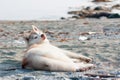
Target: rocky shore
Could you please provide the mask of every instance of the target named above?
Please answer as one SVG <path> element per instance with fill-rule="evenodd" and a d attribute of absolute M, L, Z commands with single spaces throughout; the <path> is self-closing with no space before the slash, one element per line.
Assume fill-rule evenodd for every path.
<path fill-rule="evenodd" d="M 69 20 L 49 21 L 0 21 L 0 80 L 51 80 L 119 80 L 120 78 L 120 19 L 79 19 L 77 20 Z M 23 54 L 24 49 L 25 51 L 26 45 L 21 35 L 26 31 L 30 31 L 32 29 L 31 25 L 36 25 L 46 33 L 51 43 L 61 48 L 69 50 L 75 52 L 79 54 L 82 54 L 87 56 L 93 58 L 93 62 L 96 66 L 96 68 L 85 72 L 53 72 L 45 71 L 31 70 L 21 69 L 21 59 L 24 53 Z M 82 36 L 83 38 L 83 36 L 88 38 L 90 39 L 82 40 L 78 38 Z"/>
<path fill-rule="evenodd" d="M 103 18 L 101 17 L 110 18 L 120 18 L 120 3 L 115 1 L 118 1 L 116 0 L 94 0 L 90 2 L 89 3 L 93 4 L 89 6 L 87 5 L 79 7 L 73 7 L 73 11 L 72 8 L 69 12 L 68 10 L 68 14 L 72 15 L 72 18 L 78 19 L 83 18 Z M 74 9 L 74 8 L 79 8 L 75 10 Z"/>

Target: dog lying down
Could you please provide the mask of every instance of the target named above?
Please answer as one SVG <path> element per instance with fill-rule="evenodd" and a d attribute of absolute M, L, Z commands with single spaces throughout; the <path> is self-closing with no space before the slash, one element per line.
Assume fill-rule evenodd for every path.
<path fill-rule="evenodd" d="M 59 48 L 52 45 L 47 38 L 47 36 L 40 30 L 35 26 L 31 26 L 33 27 L 33 29 L 30 33 L 26 34 L 28 35 L 24 34 L 24 38 L 28 46 L 28 48 L 25 52 L 22 62 L 22 68 L 25 69 L 35 69 L 39 70 L 56 71 L 73 71 L 71 72 L 85 71 L 90 69 L 94 67 L 94 65 L 89 63 L 93 60 L 85 56 L 75 53 L 65 50 Z"/>

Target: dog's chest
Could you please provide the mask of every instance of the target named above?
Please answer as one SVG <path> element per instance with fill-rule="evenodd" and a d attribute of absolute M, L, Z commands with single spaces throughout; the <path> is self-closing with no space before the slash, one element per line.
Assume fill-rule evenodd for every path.
<path fill-rule="evenodd" d="M 41 46 L 40 46 L 33 48 L 29 50 L 28 51 L 26 55 L 26 56 L 30 55 L 35 56 L 35 55 L 44 56 L 54 56 L 58 57 L 61 56 L 65 56 L 65 54 L 61 52 L 62 51 L 58 48 L 54 46 L 50 45 L 43 45 Z"/>

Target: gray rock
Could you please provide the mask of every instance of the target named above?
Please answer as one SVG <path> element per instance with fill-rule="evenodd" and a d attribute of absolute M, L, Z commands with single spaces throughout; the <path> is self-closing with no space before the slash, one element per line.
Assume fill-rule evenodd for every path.
<path fill-rule="evenodd" d="M 36 76 L 25 76 L 27 77 L 23 77 L 22 80 L 36 80 L 35 77 Z"/>

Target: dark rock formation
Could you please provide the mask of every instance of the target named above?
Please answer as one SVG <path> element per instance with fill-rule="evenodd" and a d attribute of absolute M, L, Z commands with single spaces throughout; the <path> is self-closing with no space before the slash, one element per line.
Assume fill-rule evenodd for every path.
<path fill-rule="evenodd" d="M 110 0 L 93 0 L 93 2 L 110 2 Z"/>
<path fill-rule="evenodd" d="M 110 18 L 120 18 L 120 15 L 116 13 L 111 13 L 103 12 L 99 12 L 101 13 L 97 13 L 86 16 L 86 17 L 93 18 L 99 18 L 103 17 Z"/>

